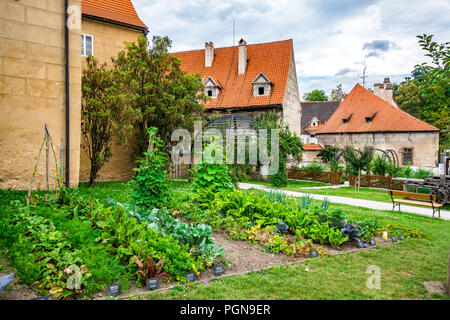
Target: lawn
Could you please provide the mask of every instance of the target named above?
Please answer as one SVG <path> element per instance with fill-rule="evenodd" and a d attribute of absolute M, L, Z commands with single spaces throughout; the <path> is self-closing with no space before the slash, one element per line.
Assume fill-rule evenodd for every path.
<path fill-rule="evenodd" d="M 273 187 L 271 183 L 269 181 L 253 180 L 249 180 L 251 181 L 245 183 L 247 183 L 258 184 L 268 186 L 277 189 L 283 189 L 293 191 L 301 191 L 302 193 L 302 188 L 319 187 L 330 186 L 330 184 L 321 182 L 309 181 L 289 180 L 288 186 L 284 187 Z"/>
<path fill-rule="evenodd" d="M 190 287 L 181 287 L 167 292 L 149 293 L 139 298 L 148 299 L 428 299 L 432 298 L 447 299 L 442 296 L 428 294 L 422 283 L 426 281 L 445 281 L 447 274 L 447 267 L 450 244 L 450 222 L 411 214 L 388 211 L 381 211 L 330 203 L 330 209 L 342 209 L 351 219 L 374 218 L 384 223 L 397 224 L 422 230 L 429 235 L 428 239 L 410 239 L 385 247 L 355 253 L 310 259 L 301 265 L 291 266 L 278 266 L 262 272 L 255 272 L 242 276 L 219 279 L 207 285 L 195 284 Z M 122 202 L 130 202 L 131 186 L 129 182 L 105 182 L 96 184 L 95 188 L 89 190 L 84 183 L 77 189 L 80 196 L 94 199 L 105 200 L 109 198 Z M 366 280 L 371 275 L 366 273 L 368 266 L 379 266 L 381 273 L 381 289 L 367 289 Z M 19 191 L 0 191 L 0 210 L 7 208 L 9 200 L 24 199 L 26 193 Z M 185 180 L 170 180 L 170 186 L 175 194 L 184 195 L 189 194 L 189 183 Z M 326 189 L 330 191 L 338 189 Z"/>

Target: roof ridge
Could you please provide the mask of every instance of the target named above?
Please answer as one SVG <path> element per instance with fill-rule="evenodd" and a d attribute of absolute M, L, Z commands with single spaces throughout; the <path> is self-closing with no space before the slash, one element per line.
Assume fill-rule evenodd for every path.
<path fill-rule="evenodd" d="M 247 44 L 247 47 L 252 46 L 262 45 L 267 44 L 271 44 L 280 42 L 284 42 L 293 41 L 293 39 L 292 38 L 288 39 L 275 41 L 272 41 L 259 43 Z M 199 51 L 203 51 L 206 49 L 202 48 L 204 49 L 199 49 L 185 50 L 181 51 L 171 52 L 173 54 L 183 53 Z M 236 45 L 232 46 L 218 47 L 214 47 L 214 50 L 225 49 L 232 48 L 236 47 L 237 48 L 239 47 Z"/>

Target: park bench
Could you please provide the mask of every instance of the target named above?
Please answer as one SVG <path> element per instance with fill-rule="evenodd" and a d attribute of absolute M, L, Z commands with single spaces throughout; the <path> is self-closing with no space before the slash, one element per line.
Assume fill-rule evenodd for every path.
<path fill-rule="evenodd" d="M 400 203 L 407 204 L 418 205 L 432 207 L 433 211 L 433 219 L 435 212 L 438 212 L 440 218 L 440 208 L 445 204 L 436 203 L 436 197 L 435 195 L 419 193 L 410 192 L 393 190 L 388 190 L 389 195 L 390 194 L 393 205 L 392 210 L 395 210 L 395 207 L 398 206 L 400 212 Z M 404 199 L 394 199 L 394 195 L 396 197 L 401 197 Z"/>

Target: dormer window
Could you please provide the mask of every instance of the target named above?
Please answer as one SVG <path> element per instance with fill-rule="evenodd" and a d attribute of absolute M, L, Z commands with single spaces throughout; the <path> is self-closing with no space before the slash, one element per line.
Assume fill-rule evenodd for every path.
<path fill-rule="evenodd" d="M 211 77 L 208 77 L 204 84 L 204 94 L 209 97 L 212 98 L 216 98 L 220 89 L 221 89 Z"/>
<path fill-rule="evenodd" d="M 342 119 L 343 123 L 343 124 L 347 124 L 350 120 L 352 116 L 352 114 L 351 114 L 346 118 Z"/>
<path fill-rule="evenodd" d="M 255 79 L 252 83 L 253 85 L 253 92 L 254 96 L 268 96 L 270 93 L 271 88 L 272 84 L 268 78 L 261 72 Z"/>
<path fill-rule="evenodd" d="M 366 123 L 371 123 L 376 115 L 377 113 L 376 111 L 372 116 L 368 117 L 365 118 Z"/>
<path fill-rule="evenodd" d="M 314 127 L 319 125 L 320 121 L 317 117 L 313 117 L 311 121 L 311 127 Z"/>

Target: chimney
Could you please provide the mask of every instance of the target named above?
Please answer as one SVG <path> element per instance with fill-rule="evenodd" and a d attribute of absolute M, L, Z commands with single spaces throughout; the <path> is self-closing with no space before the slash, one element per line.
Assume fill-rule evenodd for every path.
<path fill-rule="evenodd" d="M 214 46 L 213 42 L 205 42 L 205 67 L 211 67 L 214 59 Z"/>
<path fill-rule="evenodd" d="M 238 44 L 239 44 L 238 47 L 238 74 L 244 74 L 246 70 L 247 64 L 247 44 L 245 40 L 241 39 Z"/>
<path fill-rule="evenodd" d="M 374 86 L 374 94 L 394 106 L 398 108 L 398 107 L 393 98 L 393 87 L 391 83 L 389 78 L 384 78 L 384 79 L 383 83 L 375 83 Z"/>

